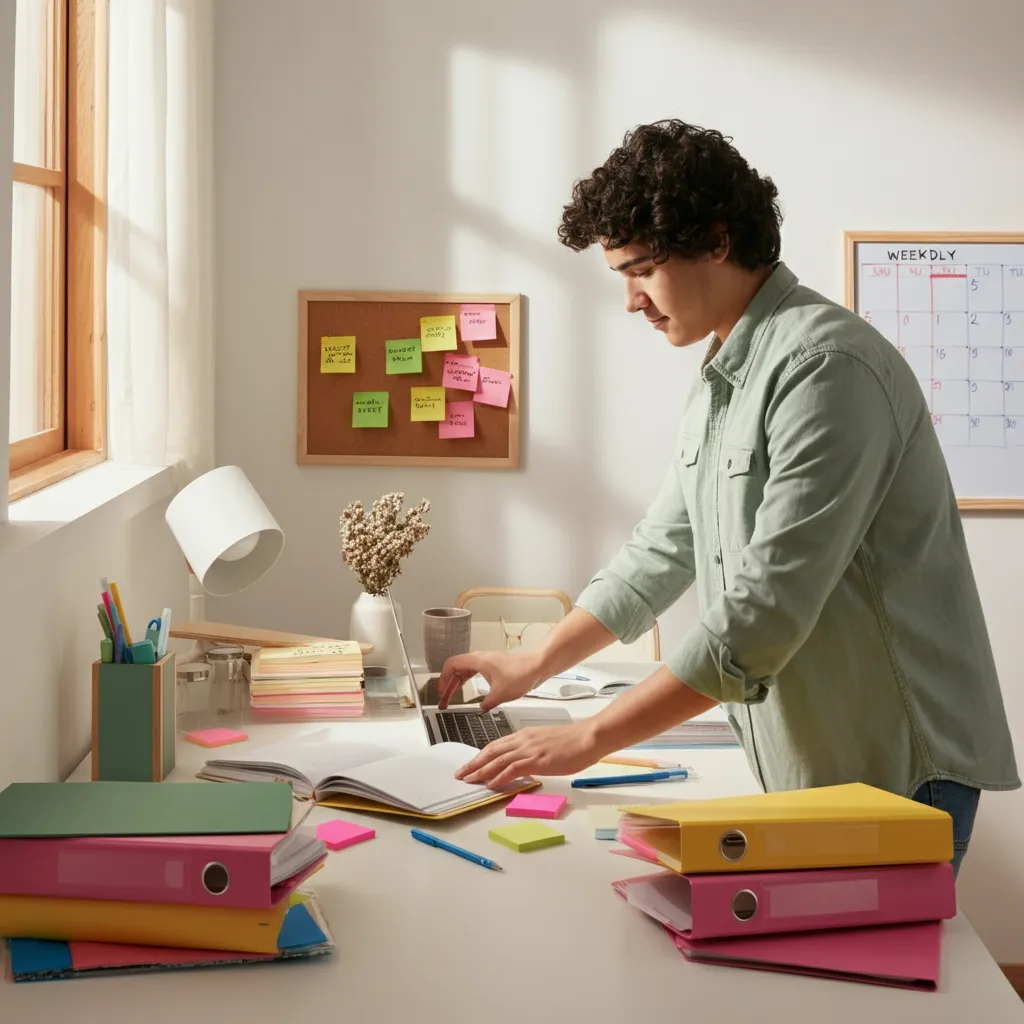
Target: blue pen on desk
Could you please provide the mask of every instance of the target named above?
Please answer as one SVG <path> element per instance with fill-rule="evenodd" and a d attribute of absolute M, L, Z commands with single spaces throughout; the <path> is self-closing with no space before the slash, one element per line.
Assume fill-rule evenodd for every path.
<path fill-rule="evenodd" d="M 411 828 L 411 834 L 413 838 L 423 843 L 447 851 L 491 870 L 504 871 L 501 867 L 492 860 L 447 842 L 438 837 L 417 828 Z"/>
<path fill-rule="evenodd" d="M 583 682 L 589 682 L 591 678 L 584 676 L 571 673 L 560 673 L 550 677 L 552 678 Z"/>
<path fill-rule="evenodd" d="M 638 774 L 574 779 L 570 786 L 574 788 L 597 788 L 607 786 L 649 783 L 676 778 L 689 778 L 689 769 L 681 768 L 677 769 Z"/>

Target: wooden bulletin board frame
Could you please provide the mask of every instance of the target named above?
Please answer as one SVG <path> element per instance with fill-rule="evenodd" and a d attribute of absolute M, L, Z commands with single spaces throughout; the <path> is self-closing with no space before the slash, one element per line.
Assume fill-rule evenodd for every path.
<path fill-rule="evenodd" d="M 863 243 L 904 244 L 920 243 L 931 246 L 948 246 L 978 244 L 1011 245 L 1024 245 L 1024 233 L 1009 232 L 844 231 L 844 305 L 852 311 L 857 311 L 857 246 Z M 1024 511 L 1024 497 L 958 497 L 957 502 L 959 510 L 990 511 Z"/>
<path fill-rule="evenodd" d="M 358 291 L 300 290 L 298 294 L 298 460 L 299 464 L 346 465 L 433 466 L 486 469 L 513 469 L 519 467 L 521 348 L 520 295 L 512 293 L 488 294 Z M 419 336 L 419 317 L 453 314 L 457 319 L 458 354 L 479 355 L 481 366 L 505 370 L 511 374 L 508 408 L 474 403 L 476 434 L 473 438 L 439 440 L 437 422 L 410 422 L 408 392 L 410 386 L 440 386 L 445 352 L 423 352 L 423 373 L 385 375 L 385 341 Z M 381 429 L 351 427 L 351 397 L 354 391 L 389 391 L 389 426 Z M 356 374 L 321 374 L 319 365 L 321 336 L 356 336 Z M 498 334 L 495 340 L 465 342 L 459 327 L 460 305 L 494 303 Z M 447 401 L 472 400 L 472 393 L 447 389 Z"/>

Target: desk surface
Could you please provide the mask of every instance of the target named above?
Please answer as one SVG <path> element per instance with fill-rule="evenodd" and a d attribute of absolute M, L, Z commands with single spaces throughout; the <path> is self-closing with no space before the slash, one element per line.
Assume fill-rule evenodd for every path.
<path fill-rule="evenodd" d="M 571 791 L 568 779 L 546 779 L 542 790 L 570 796 L 563 822 L 567 845 L 520 855 L 489 840 L 487 830 L 504 819 L 503 806 L 427 826 L 471 849 L 492 854 L 506 872 L 491 872 L 410 839 L 410 821 L 314 807 L 306 821 L 315 824 L 339 815 L 374 826 L 375 840 L 333 853 L 312 881 L 338 945 L 335 955 L 314 961 L 27 984 L 0 983 L 0 1021 L 91 1024 L 143 1018 L 149 1024 L 290 1022 L 302 1017 L 359 1021 L 493 1024 L 562 1021 L 716 1024 L 739 1015 L 757 1024 L 829 1020 L 829 1024 L 1023 1022 L 1024 1006 L 963 916 L 946 923 L 940 991 L 927 993 L 686 962 L 656 925 L 614 895 L 610 882 L 655 868 L 607 852 L 614 844 L 593 839 L 585 809 L 592 804 L 718 796 L 756 791 L 741 751 L 728 749 L 678 752 L 702 777 L 692 781 L 611 791 Z M 208 756 L 323 727 L 325 723 L 250 726 L 248 743 L 213 751 L 179 742 L 173 781 L 188 781 Z M 405 711 L 392 719 L 329 724 L 339 734 L 384 743 L 426 744 L 416 714 Z M 593 713 L 605 700 L 567 702 L 574 717 Z M 88 758 L 71 777 L 88 779 Z"/>

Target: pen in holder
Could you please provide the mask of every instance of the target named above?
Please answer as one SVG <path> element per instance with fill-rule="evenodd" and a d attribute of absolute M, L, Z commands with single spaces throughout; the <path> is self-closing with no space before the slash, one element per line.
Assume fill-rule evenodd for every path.
<path fill-rule="evenodd" d="M 91 778 L 95 781 L 162 781 L 175 767 L 175 676 L 174 653 L 169 653 L 153 663 L 108 663 L 100 660 L 93 663 L 92 680 L 92 733 Z"/>

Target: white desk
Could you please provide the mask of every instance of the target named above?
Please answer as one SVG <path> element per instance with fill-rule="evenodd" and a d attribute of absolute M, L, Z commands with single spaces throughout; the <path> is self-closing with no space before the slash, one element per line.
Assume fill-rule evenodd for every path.
<path fill-rule="evenodd" d="M 307 821 L 315 823 L 340 815 L 375 826 L 378 838 L 332 854 L 312 881 L 339 948 L 334 955 L 310 961 L 29 984 L 0 983 L 0 1022 L 102 1024 L 137 1019 L 152 1024 L 290 1024 L 304 1018 L 333 1021 L 480 1024 L 578 1022 L 722 1024 L 728 1018 L 763 1024 L 827 1021 L 831 1024 L 1024 1022 L 1024 1007 L 964 917 L 946 923 L 940 992 L 926 993 L 685 962 L 657 925 L 614 894 L 610 882 L 655 868 L 608 852 L 614 844 L 593 839 L 585 811 L 588 804 L 717 796 L 756 791 L 740 750 L 684 751 L 681 759 L 697 768 L 701 780 L 613 791 L 571 791 L 568 779 L 546 779 L 543 790 L 570 795 L 564 818 L 567 845 L 520 855 L 488 840 L 487 829 L 505 818 L 502 807 L 427 826 L 471 849 L 492 854 L 506 872 L 494 873 L 409 838 L 412 821 L 314 808 Z M 331 728 L 371 741 L 426 743 L 418 718 L 406 712 L 398 720 L 332 723 Z M 180 742 L 172 781 L 187 781 L 210 754 L 242 749 L 243 744 L 215 751 Z M 249 746 L 323 724 L 249 726 Z M 577 717 L 604 706 L 605 701 L 577 701 L 564 704 Z M 71 777 L 88 779 L 88 758 Z"/>

